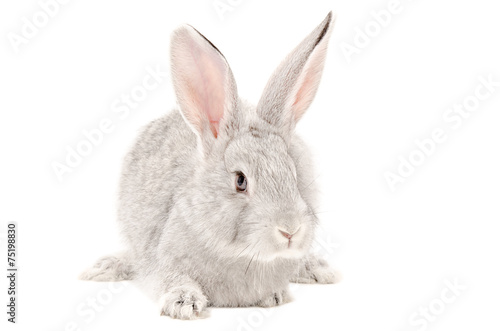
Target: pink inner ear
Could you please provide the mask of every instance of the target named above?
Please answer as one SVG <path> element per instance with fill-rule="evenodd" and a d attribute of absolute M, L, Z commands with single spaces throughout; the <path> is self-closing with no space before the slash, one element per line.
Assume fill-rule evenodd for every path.
<path fill-rule="evenodd" d="M 200 130 L 203 130 L 203 123 L 208 119 L 211 131 L 216 138 L 218 136 L 219 128 L 219 124 L 224 114 L 226 77 L 228 73 L 227 66 L 223 58 L 211 45 L 199 44 L 194 39 L 189 44 L 189 52 L 182 57 L 180 65 L 184 68 L 189 87 L 185 92 L 188 99 L 194 103 L 194 109 L 186 109 L 192 117 L 196 118 Z"/>
<path fill-rule="evenodd" d="M 305 65 L 297 82 L 298 86 L 292 106 L 292 110 L 295 120 L 298 121 L 302 116 L 310 105 L 317 91 L 323 68 L 326 48 L 324 45 L 321 45 L 313 51 Z"/>
<path fill-rule="evenodd" d="M 298 121 L 302 116 L 307 108 L 307 105 L 303 105 L 308 103 L 308 101 L 311 102 L 310 90 L 311 90 L 310 86 L 312 83 L 312 79 L 306 75 L 303 82 L 301 87 L 299 89 L 296 94 L 295 100 L 292 107 L 295 121 Z"/>

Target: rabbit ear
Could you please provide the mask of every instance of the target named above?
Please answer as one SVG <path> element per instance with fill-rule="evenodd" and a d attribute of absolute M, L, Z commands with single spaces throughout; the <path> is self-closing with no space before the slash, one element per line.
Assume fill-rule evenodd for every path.
<path fill-rule="evenodd" d="M 186 25 L 174 31 L 171 40 L 171 67 L 174 87 L 183 117 L 196 134 L 202 138 L 217 138 L 219 131 L 219 124 L 224 116 L 233 110 L 237 102 L 237 93 L 235 81 L 229 66 L 224 57 L 216 47 L 193 27 Z"/>
<path fill-rule="evenodd" d="M 324 65 L 329 37 L 333 26 L 332 13 L 330 12 L 320 25 L 301 42 L 283 61 L 275 71 L 269 80 L 265 88 L 257 107 L 257 111 L 260 117 L 278 128 L 284 135 L 288 135 L 294 128 L 296 123 L 302 116 L 308 108 L 312 101 L 318 88 Z"/>

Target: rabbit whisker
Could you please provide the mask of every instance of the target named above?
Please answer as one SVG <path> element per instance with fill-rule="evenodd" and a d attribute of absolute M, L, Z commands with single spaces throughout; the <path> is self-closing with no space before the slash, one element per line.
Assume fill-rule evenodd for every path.
<path fill-rule="evenodd" d="M 249 264 L 248 264 L 246 269 L 245 274 L 246 275 L 248 271 L 250 265 L 253 260 L 254 256 L 255 258 L 255 252 L 252 256 L 252 258 L 250 260 Z"/>
<path fill-rule="evenodd" d="M 237 258 L 252 244 L 248 244 L 236 257 Z"/>

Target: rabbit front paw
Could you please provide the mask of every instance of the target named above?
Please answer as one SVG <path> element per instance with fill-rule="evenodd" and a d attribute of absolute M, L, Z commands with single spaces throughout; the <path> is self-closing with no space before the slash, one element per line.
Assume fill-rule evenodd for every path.
<path fill-rule="evenodd" d="M 339 276 L 336 272 L 332 271 L 325 260 L 314 257 L 308 257 L 299 267 L 297 274 L 289 281 L 296 283 L 309 283 L 332 284 L 339 281 Z"/>
<path fill-rule="evenodd" d="M 207 299 L 199 289 L 189 286 L 179 286 L 174 288 L 173 288 L 163 295 L 160 299 L 161 315 L 165 315 L 179 319 L 196 319 L 205 317 L 207 303 Z"/>
<path fill-rule="evenodd" d="M 261 300 L 257 303 L 257 306 L 264 307 L 272 307 L 287 303 L 291 301 L 292 301 L 292 297 L 287 288 L 284 290 L 276 292 L 269 296 Z"/>

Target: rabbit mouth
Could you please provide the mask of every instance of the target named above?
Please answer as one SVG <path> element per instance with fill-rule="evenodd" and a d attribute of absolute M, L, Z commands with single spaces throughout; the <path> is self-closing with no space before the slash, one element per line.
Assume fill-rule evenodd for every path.
<path fill-rule="evenodd" d="M 299 259 L 305 256 L 307 252 L 306 245 L 303 240 L 295 239 L 294 238 L 289 241 L 284 242 L 280 240 L 280 242 L 275 242 L 271 244 L 267 247 L 260 250 L 257 259 L 263 261 L 270 262 L 276 259 Z"/>
<path fill-rule="evenodd" d="M 305 229 L 300 226 L 296 228 L 291 230 L 289 228 L 281 227 L 277 227 L 274 235 L 277 245 L 277 249 L 276 256 L 288 258 L 298 258 L 304 255 L 305 253 L 302 248 L 303 248 L 304 244 Z"/>

